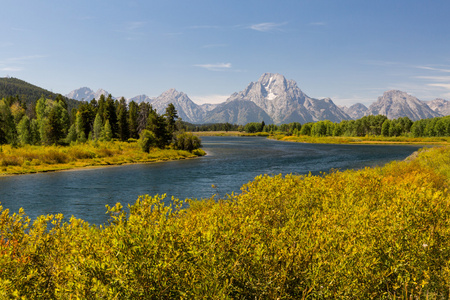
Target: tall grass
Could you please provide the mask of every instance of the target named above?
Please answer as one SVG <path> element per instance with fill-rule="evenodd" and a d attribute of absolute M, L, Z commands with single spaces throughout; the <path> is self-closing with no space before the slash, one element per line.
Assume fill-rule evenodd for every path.
<path fill-rule="evenodd" d="M 42 172 L 91 166 L 118 165 L 128 163 L 149 162 L 163 160 L 183 159 L 184 158 L 194 157 L 197 155 L 184 151 L 153 149 L 148 153 L 142 152 L 137 143 L 117 142 L 105 142 L 94 141 L 86 143 L 74 144 L 70 146 L 34 146 L 28 145 L 16 148 L 9 145 L 2 145 L 0 153 L 0 174 L 18 174 Z"/>
<path fill-rule="evenodd" d="M 385 143 L 396 144 L 423 144 L 448 145 L 450 141 L 450 137 L 422 137 L 418 138 L 401 136 L 397 137 L 369 136 L 359 137 L 331 136 L 327 137 L 297 136 L 287 136 L 283 134 L 275 134 L 270 136 L 270 138 L 279 140 L 295 142 L 314 143 L 342 144 L 368 144 L 372 143 L 381 144 Z"/>

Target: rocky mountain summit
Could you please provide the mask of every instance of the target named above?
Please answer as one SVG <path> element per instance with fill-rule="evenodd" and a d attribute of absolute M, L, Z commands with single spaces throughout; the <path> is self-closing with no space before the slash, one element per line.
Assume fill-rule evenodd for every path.
<path fill-rule="evenodd" d="M 101 95 L 103 95 L 108 98 L 109 93 L 103 89 L 99 89 L 95 92 L 91 89 L 87 87 L 83 87 L 78 89 L 74 90 L 65 96 L 68 98 L 80 101 L 89 101 L 93 99 L 99 100 L 97 99 L 99 99 Z"/>
<path fill-rule="evenodd" d="M 388 119 L 394 119 L 405 116 L 414 121 L 421 119 L 431 118 L 440 116 L 440 114 L 434 111 L 424 102 L 404 92 L 397 90 L 391 90 L 384 93 L 383 96 L 379 97 L 377 101 L 371 105 L 365 115 L 376 115 L 380 114 L 388 117 Z"/>
<path fill-rule="evenodd" d="M 232 102 L 237 100 L 244 101 L 250 101 L 254 103 L 266 113 L 272 119 L 273 123 L 278 124 L 294 122 L 304 123 L 327 119 L 336 122 L 346 119 L 350 119 L 350 117 L 334 104 L 332 100 L 328 98 L 319 100 L 309 97 L 299 89 L 296 82 L 292 80 L 288 80 L 280 74 L 264 73 L 257 82 L 253 82 L 248 85 L 246 89 L 238 93 L 235 93 L 228 98 L 226 102 Z M 254 120 L 258 122 L 263 120 Z"/>
<path fill-rule="evenodd" d="M 340 106 L 341 110 L 342 110 L 353 119 L 358 119 L 364 116 L 368 110 L 368 109 L 365 105 L 360 103 L 357 103 L 347 108 L 346 106 Z"/>
<path fill-rule="evenodd" d="M 306 123 L 322 120 L 329 120 L 333 122 L 340 122 L 341 120 L 358 119 L 364 116 L 381 114 L 386 115 L 390 120 L 406 116 L 414 121 L 419 119 L 435 117 L 445 115 L 450 115 L 450 101 L 439 99 L 427 102 L 422 101 L 402 91 L 392 90 L 386 92 L 368 108 L 360 102 L 349 107 L 337 106 L 330 98 L 318 99 L 312 98 L 303 93 L 295 81 L 286 79 L 283 75 L 274 73 L 264 73 L 257 82 L 252 82 L 244 89 L 231 95 L 225 102 L 218 104 L 207 104 L 199 105 L 193 102 L 186 94 L 175 89 L 169 89 L 157 97 L 153 98 L 143 95 L 135 96 L 127 101 L 149 102 L 158 113 L 164 113 L 165 109 L 169 103 L 173 103 L 177 109 L 179 117 L 188 122 L 197 124 L 208 123 L 222 123 L 245 124 L 251 122 L 260 122 L 280 124 L 294 122 Z M 72 99 L 89 101 L 93 98 L 98 99 L 101 94 L 108 95 L 107 91 L 100 89 L 96 92 L 85 87 L 73 91 L 66 96 Z"/>
<path fill-rule="evenodd" d="M 425 103 L 432 109 L 432 110 L 444 116 L 449 115 L 450 115 L 450 101 L 449 101 L 439 98 L 436 99 Z"/>
<path fill-rule="evenodd" d="M 183 120 L 192 123 L 201 123 L 205 115 L 205 111 L 197 104 L 192 101 L 185 93 L 176 91 L 175 89 L 170 89 L 159 96 L 153 99 L 149 102 L 156 111 L 160 114 L 164 114 L 166 108 L 170 103 L 174 104 L 175 108 L 177 109 L 178 115 Z"/>

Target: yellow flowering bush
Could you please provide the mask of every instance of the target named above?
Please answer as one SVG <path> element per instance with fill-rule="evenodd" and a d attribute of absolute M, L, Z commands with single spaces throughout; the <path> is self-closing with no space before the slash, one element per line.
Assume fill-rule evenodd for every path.
<path fill-rule="evenodd" d="M 411 298 L 438 299 L 450 297 L 450 199 L 448 191 L 450 165 L 448 148 L 437 148 L 420 152 L 416 158 L 407 162 L 393 162 L 383 167 L 341 172 L 336 171 L 318 176 L 271 176 L 263 175 L 243 186 L 241 192 L 222 199 L 185 200 L 172 199 L 172 206 L 163 205 L 164 196 L 143 196 L 126 209 L 119 204 L 107 208 L 111 218 L 108 224 L 96 226 L 75 218 L 65 221 L 62 215 L 42 216 L 32 223 L 22 211 L 11 215 L 7 209 L 0 210 L 0 298 L 85 299 L 171 299 L 175 298 L 254 299 L 378 299 Z"/>

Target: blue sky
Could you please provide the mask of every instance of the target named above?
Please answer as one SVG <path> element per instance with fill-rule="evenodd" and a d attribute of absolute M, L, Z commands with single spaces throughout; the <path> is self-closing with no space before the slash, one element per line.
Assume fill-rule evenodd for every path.
<path fill-rule="evenodd" d="M 12 76 L 64 95 L 80 87 L 103 88 L 115 96 L 132 97 L 141 94 L 157 96 L 171 87 L 183 92 L 196 102 L 222 102 L 231 94 L 242 90 L 266 72 L 279 73 L 297 82 L 299 87 L 310 97 L 319 98 L 330 97 L 338 105 L 349 105 L 359 102 L 369 105 L 387 90 L 399 89 L 423 100 L 432 100 L 439 97 L 450 100 L 450 1 L 382 0 L 371 1 L 355 0 L 260 0 L 256 1 L 174 0 L 149 1 L 83 0 L 76 1 L 58 0 L 3 0 L 1 4 L 0 29 L 0 77 Z"/>

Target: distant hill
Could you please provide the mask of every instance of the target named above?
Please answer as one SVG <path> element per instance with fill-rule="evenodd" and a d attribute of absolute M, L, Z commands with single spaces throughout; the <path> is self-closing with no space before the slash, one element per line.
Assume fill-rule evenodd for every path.
<path fill-rule="evenodd" d="M 18 96 L 20 100 L 25 102 L 28 106 L 33 105 L 37 100 L 43 96 L 50 99 L 55 99 L 58 94 L 49 91 L 19 79 L 7 77 L 2 77 L 4 78 L 0 78 L 0 98 L 14 97 Z M 80 102 L 63 96 L 65 99 L 68 106 L 69 113 L 73 108 L 79 107 Z"/>

